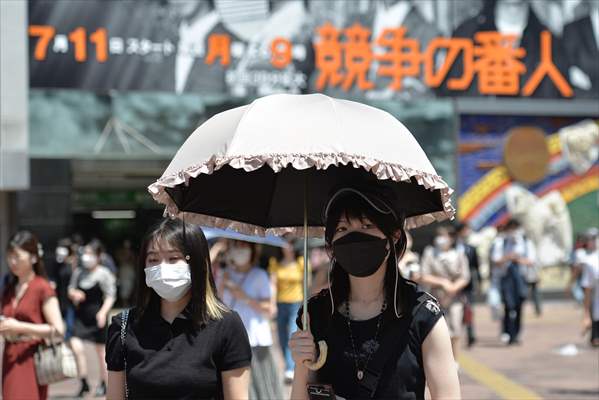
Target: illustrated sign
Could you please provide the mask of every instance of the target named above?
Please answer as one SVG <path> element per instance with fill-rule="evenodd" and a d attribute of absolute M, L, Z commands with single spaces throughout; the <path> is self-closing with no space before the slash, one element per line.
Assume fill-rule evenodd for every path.
<path fill-rule="evenodd" d="M 526 2 L 459 2 L 431 1 L 433 11 L 446 10 L 447 16 L 430 19 L 424 8 L 407 1 L 334 2 L 298 1 L 271 2 L 251 0 L 242 2 L 208 1 L 140 1 L 103 2 L 92 0 L 84 2 L 30 0 L 29 34 L 31 59 L 31 82 L 33 87 L 80 88 L 94 90 L 145 90 L 226 94 L 239 97 L 284 92 L 298 93 L 317 92 L 342 93 L 374 99 L 387 99 L 395 97 L 466 96 L 508 96 L 548 98 L 599 97 L 599 46 L 595 41 L 590 14 L 599 10 L 572 10 L 571 23 L 564 19 L 561 28 L 547 16 L 556 2 L 534 7 Z M 472 18 L 461 19 L 448 17 L 464 11 L 464 3 L 477 11 Z M 503 3 L 522 9 L 520 14 L 502 12 Z M 256 13 L 255 21 L 235 14 L 235 5 L 245 13 Z M 512 24 L 510 30 L 502 29 L 506 21 Z M 67 4 L 70 12 L 61 13 Z"/>

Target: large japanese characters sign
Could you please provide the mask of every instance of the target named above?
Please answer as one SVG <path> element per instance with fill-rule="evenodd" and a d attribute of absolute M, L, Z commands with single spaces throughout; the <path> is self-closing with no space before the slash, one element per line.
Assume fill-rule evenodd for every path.
<path fill-rule="evenodd" d="M 142 2 L 131 0 L 105 2 L 99 1 L 31 0 L 29 21 L 31 85 L 35 87 L 73 87 L 94 90 L 148 90 L 248 96 L 282 92 L 327 92 L 333 95 L 382 99 L 439 96 L 510 96 L 545 98 L 599 98 L 599 25 L 599 2 L 570 1 L 534 2 L 523 0 L 405 1 L 323 1 L 297 0 L 277 1 L 255 0 L 236 1 L 150 0 Z"/>

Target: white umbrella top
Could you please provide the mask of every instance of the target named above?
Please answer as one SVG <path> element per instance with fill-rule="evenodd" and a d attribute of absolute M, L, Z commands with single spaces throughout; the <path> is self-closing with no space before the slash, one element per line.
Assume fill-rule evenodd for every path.
<path fill-rule="evenodd" d="M 257 99 L 248 105 L 232 109 L 215 115 L 195 130 L 181 147 L 160 179 L 148 187 L 155 200 L 165 205 L 167 213 L 174 217 L 181 216 L 184 210 L 186 220 L 221 228 L 230 228 L 249 234 L 278 233 L 301 230 L 299 226 L 277 227 L 262 226 L 224 217 L 180 209 L 166 190 L 189 184 L 189 180 L 204 174 L 210 175 L 227 166 L 248 172 L 255 171 L 266 165 L 276 174 L 287 168 L 302 170 L 314 167 L 319 170 L 348 165 L 370 172 L 380 180 L 390 180 L 396 182 L 410 181 L 440 195 L 439 209 L 419 215 L 407 215 L 406 228 L 412 228 L 453 217 L 455 212 L 450 201 L 452 190 L 437 173 L 424 152 L 409 130 L 391 114 L 376 108 L 356 102 L 332 98 L 322 94 L 295 95 L 287 94 L 276 94 Z"/>

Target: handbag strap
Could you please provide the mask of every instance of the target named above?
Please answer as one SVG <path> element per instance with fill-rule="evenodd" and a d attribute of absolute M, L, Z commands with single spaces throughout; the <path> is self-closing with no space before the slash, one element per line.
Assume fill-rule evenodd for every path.
<path fill-rule="evenodd" d="M 127 382 L 127 359 L 126 338 L 127 326 L 129 314 L 129 309 L 127 309 L 122 312 L 121 323 L 120 335 L 121 345 L 123 352 L 124 369 L 125 375 L 125 399 L 129 399 L 129 390 Z"/>

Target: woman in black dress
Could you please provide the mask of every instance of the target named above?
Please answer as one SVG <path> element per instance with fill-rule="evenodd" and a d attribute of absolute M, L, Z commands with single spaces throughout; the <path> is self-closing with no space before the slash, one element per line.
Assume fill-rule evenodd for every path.
<path fill-rule="evenodd" d="M 209 251 L 205 237 L 197 227 L 173 220 L 164 220 L 150 231 L 142 243 L 139 260 L 138 284 L 136 307 L 128 311 L 127 317 L 122 313 L 113 318 L 108 333 L 106 360 L 108 367 L 108 399 L 136 398 L 219 399 L 230 400 L 247 399 L 250 373 L 251 351 L 247 334 L 243 324 L 237 313 L 228 309 L 217 297 L 210 266 Z"/>
<path fill-rule="evenodd" d="M 115 277 L 109 269 L 99 264 L 102 251 L 101 244 L 97 241 L 92 241 L 83 247 L 81 258 L 82 266 L 74 271 L 69 285 L 68 294 L 75 308 L 75 317 L 71 344 L 75 351 L 81 382 L 81 386 L 78 396 L 82 396 L 89 391 L 89 385 L 87 379 L 87 363 L 82 341 L 93 343 L 97 354 L 100 374 L 100 383 L 96 389 L 96 396 L 104 396 L 106 392 L 106 367 L 104 362 L 107 316 L 116 299 L 116 288 Z"/>
<path fill-rule="evenodd" d="M 428 385 L 432 398 L 461 398 L 456 366 L 453 358 L 448 330 L 438 303 L 432 296 L 418 290 L 415 284 L 403 278 L 399 272 L 397 262 L 405 252 L 406 238 L 403 215 L 394 196 L 377 187 L 370 187 L 366 190 L 343 188 L 332 196 L 325 211 L 327 249 L 332 259 L 332 268 L 330 272 L 330 289 L 325 289 L 309 300 L 310 330 L 295 332 L 290 341 L 295 366 L 292 399 L 308 399 L 307 384 L 330 384 L 336 394 L 346 399 L 424 399 L 425 385 Z M 317 359 L 314 339 L 327 341 L 328 355 L 323 367 L 312 374 L 303 362 Z"/>

